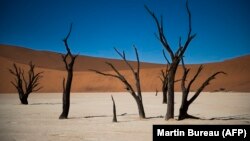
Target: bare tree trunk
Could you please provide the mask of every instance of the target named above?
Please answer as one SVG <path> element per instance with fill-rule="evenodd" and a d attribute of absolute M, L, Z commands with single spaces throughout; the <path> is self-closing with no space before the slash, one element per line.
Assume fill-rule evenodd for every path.
<path fill-rule="evenodd" d="M 188 107 L 190 106 L 187 105 L 182 105 L 179 111 L 179 116 L 178 120 L 182 120 L 188 117 L 187 110 L 188 112 Z"/>
<path fill-rule="evenodd" d="M 161 103 L 166 104 L 167 104 L 167 90 L 165 90 L 164 87 L 162 91 L 163 95 L 163 102 Z"/>
<path fill-rule="evenodd" d="M 163 54 L 165 58 L 168 63 L 168 64 L 165 69 L 165 71 L 163 70 L 161 70 L 161 77 L 160 77 L 162 84 L 162 89 L 163 99 L 162 103 L 165 104 L 167 104 L 168 87 L 168 75 L 169 71 L 168 66 L 170 63 L 165 54 L 164 50 L 163 49 Z"/>
<path fill-rule="evenodd" d="M 111 94 L 111 98 L 113 103 L 113 122 L 117 122 L 116 108 L 115 102 L 112 95 Z"/>
<path fill-rule="evenodd" d="M 184 91 L 182 94 L 182 101 L 181 106 L 179 110 L 179 120 L 185 119 L 188 115 L 187 113 L 189 106 L 187 100 L 187 98 L 188 94 Z"/>
<path fill-rule="evenodd" d="M 138 99 L 136 99 L 136 101 L 138 108 L 139 115 L 140 119 L 145 119 L 146 118 L 144 110 L 144 107 L 142 101 Z"/>
<path fill-rule="evenodd" d="M 68 115 L 70 107 L 70 95 L 71 87 L 73 76 L 73 72 L 71 71 L 69 71 L 67 77 L 66 89 L 63 91 L 63 96 L 62 100 L 63 104 L 63 110 L 59 118 L 60 119 L 64 119 L 68 118 Z M 63 85 L 65 85 L 64 82 Z"/>
<path fill-rule="evenodd" d="M 175 59 L 173 63 L 171 63 L 171 66 L 168 73 L 168 96 L 166 97 L 168 97 L 167 101 L 168 99 L 167 104 L 168 102 L 166 117 L 165 115 L 165 120 L 170 120 L 168 119 L 174 118 L 174 94 L 175 80 L 175 76 L 176 72 L 179 62 L 180 61 Z"/>
<path fill-rule="evenodd" d="M 168 103 L 166 117 L 165 115 L 165 120 L 170 120 L 168 119 L 174 118 L 174 83 L 175 75 L 170 75 L 176 72 L 172 71 L 171 71 L 169 72 L 168 85 L 168 94 L 167 98 L 168 96 L 167 103 Z"/>
<path fill-rule="evenodd" d="M 20 99 L 21 103 L 25 105 L 29 104 L 28 103 L 28 95 L 23 95 Z"/>
<path fill-rule="evenodd" d="M 65 67 L 67 71 L 67 76 L 66 87 L 65 84 L 65 79 L 63 79 L 63 96 L 62 100 L 63 104 L 63 110 L 59 118 L 60 119 L 67 119 L 68 117 L 69 110 L 70 106 L 70 95 L 72 82 L 73 76 L 73 68 L 75 60 L 77 56 L 78 55 L 73 56 L 71 52 L 67 42 L 69 36 L 70 36 L 72 28 L 72 24 L 71 24 L 69 32 L 65 39 L 63 40 L 67 51 L 67 53 L 66 55 L 62 55 L 62 58 L 65 65 Z M 69 62 L 67 62 L 67 58 L 69 57 Z"/>

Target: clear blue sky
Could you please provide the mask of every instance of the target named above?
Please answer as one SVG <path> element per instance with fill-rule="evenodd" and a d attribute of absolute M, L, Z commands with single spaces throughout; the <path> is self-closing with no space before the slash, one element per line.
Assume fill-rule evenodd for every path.
<path fill-rule="evenodd" d="M 185 0 L 0 0 L 0 43 L 21 46 L 38 50 L 46 50 L 64 53 L 65 49 L 62 40 L 66 35 L 68 31 L 70 23 L 73 22 L 73 28 L 72 33 L 69 39 L 69 43 L 73 53 L 78 53 L 82 55 L 113 58 L 119 58 L 112 47 L 116 47 L 120 50 L 126 50 L 128 59 L 135 59 L 132 45 L 135 44 L 138 48 L 140 56 L 142 61 L 158 63 L 165 63 L 162 53 L 163 48 L 154 35 L 157 29 L 152 18 L 147 12 L 144 7 L 144 3 L 159 16 L 163 15 L 164 18 L 165 32 L 173 50 L 177 49 L 179 36 L 186 37 L 188 25 L 188 19 L 185 7 Z M 192 14 L 193 31 L 197 36 L 190 45 L 185 55 L 187 63 L 202 63 L 214 61 L 220 61 L 230 58 L 243 55 L 250 54 L 250 0 L 189 0 L 190 9 Z"/>

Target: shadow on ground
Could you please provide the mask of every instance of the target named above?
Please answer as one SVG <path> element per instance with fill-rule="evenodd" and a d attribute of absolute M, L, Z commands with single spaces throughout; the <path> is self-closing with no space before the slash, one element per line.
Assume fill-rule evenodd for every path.
<path fill-rule="evenodd" d="M 32 103 L 30 104 L 28 105 L 54 105 L 63 104 L 61 103 Z"/>

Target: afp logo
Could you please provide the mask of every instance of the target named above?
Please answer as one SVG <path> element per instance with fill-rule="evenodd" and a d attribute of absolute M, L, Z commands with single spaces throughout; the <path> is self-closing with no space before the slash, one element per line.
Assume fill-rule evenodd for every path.
<path fill-rule="evenodd" d="M 246 138 L 247 134 L 246 129 L 223 129 L 222 134 L 223 138 L 230 137 L 241 137 Z"/>

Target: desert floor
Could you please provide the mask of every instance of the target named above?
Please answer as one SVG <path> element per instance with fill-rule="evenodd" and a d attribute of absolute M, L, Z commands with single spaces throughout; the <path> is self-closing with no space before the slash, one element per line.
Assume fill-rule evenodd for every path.
<path fill-rule="evenodd" d="M 32 94 L 29 98 L 29 105 L 21 105 L 18 98 L 17 94 L 0 94 L 0 141 L 52 141 L 57 140 L 64 141 L 68 140 L 87 141 L 106 141 L 110 140 L 123 141 L 127 140 L 146 141 L 152 141 L 152 125 L 155 124 L 250 124 L 250 93 L 234 93 L 228 92 L 226 93 L 202 93 L 194 103 L 190 107 L 189 114 L 203 118 L 199 120 L 189 119 L 181 121 L 173 120 L 165 121 L 163 117 L 166 112 L 166 104 L 161 104 L 162 98 L 161 92 L 156 97 L 154 93 L 143 93 L 145 112 L 148 119 L 142 120 L 138 118 L 137 106 L 132 96 L 127 93 L 72 93 L 71 98 L 71 104 L 69 116 L 69 119 L 63 120 L 59 120 L 58 118 L 62 110 L 61 99 L 62 95 L 58 93 L 40 94 Z M 112 123 L 112 107 L 111 94 L 113 95 L 116 103 L 118 118 L 119 123 Z M 175 114 L 177 117 L 181 99 L 181 94 L 177 93 L 175 98 Z"/>

